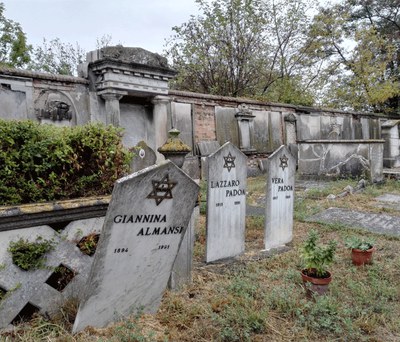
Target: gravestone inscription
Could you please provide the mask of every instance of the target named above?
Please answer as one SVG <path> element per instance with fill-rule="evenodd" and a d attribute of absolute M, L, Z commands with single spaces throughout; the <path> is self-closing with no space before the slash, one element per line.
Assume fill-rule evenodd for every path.
<path fill-rule="evenodd" d="M 152 166 L 123 178 L 116 182 L 91 270 L 86 288 L 87 290 L 80 305 L 73 329 L 74 333 L 88 326 L 104 327 L 111 322 L 140 310 L 146 313 L 154 313 L 158 308 L 164 291 L 167 285 L 176 256 L 189 222 L 198 194 L 198 185 L 169 160 L 159 165 Z"/>
<path fill-rule="evenodd" d="M 295 160 L 285 145 L 281 145 L 267 160 L 266 216 L 265 225 L 265 249 L 267 250 L 284 245 L 292 240 L 293 222 L 294 190 L 295 186 L 294 178 L 295 176 Z"/>
<path fill-rule="evenodd" d="M 238 148 L 231 143 L 227 142 L 219 149 L 208 157 L 207 200 L 207 231 L 206 254 L 206 262 L 214 261 L 239 255 L 244 251 L 245 215 L 246 206 L 247 158 Z"/>

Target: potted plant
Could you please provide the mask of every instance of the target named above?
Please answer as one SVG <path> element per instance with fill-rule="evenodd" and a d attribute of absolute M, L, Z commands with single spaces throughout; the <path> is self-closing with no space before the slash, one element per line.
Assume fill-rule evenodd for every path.
<path fill-rule="evenodd" d="M 354 265 L 359 266 L 372 263 L 373 253 L 375 250 L 374 241 L 370 239 L 364 239 L 356 237 L 352 237 L 346 240 L 346 246 L 351 249 L 351 253 L 352 261 Z"/>
<path fill-rule="evenodd" d="M 301 274 L 306 292 L 308 296 L 315 294 L 323 294 L 328 290 L 328 286 L 332 279 L 331 274 L 326 268 L 333 262 L 336 250 L 336 241 L 332 240 L 326 245 L 322 246 L 317 244 L 319 237 L 318 233 L 314 230 L 311 230 L 301 249 L 301 254 L 305 267 L 301 272 Z"/>

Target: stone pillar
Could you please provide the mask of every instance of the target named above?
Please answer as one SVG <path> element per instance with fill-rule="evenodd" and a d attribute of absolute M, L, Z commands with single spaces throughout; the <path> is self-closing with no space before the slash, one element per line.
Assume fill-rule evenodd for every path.
<path fill-rule="evenodd" d="M 238 124 L 239 138 L 239 146 L 240 150 L 246 154 L 250 154 L 256 152 L 255 148 L 253 148 L 254 138 L 254 120 L 255 114 L 254 116 L 246 104 L 242 104 L 238 106 L 238 110 L 234 117 L 237 119 Z"/>
<path fill-rule="evenodd" d="M 291 112 L 290 114 L 284 117 L 285 127 L 285 144 L 289 149 L 289 150 L 295 158 L 297 165 L 298 157 L 297 136 L 297 130 L 296 123 L 297 119 L 295 115 Z"/>
<path fill-rule="evenodd" d="M 105 101 L 106 125 L 110 124 L 115 126 L 118 127 L 120 126 L 120 110 L 119 101 L 123 96 L 124 94 L 117 93 L 115 92 L 110 91 L 108 92 L 104 92 L 100 94 L 101 96 Z"/>
<path fill-rule="evenodd" d="M 168 137 L 167 135 L 168 127 L 168 107 L 170 103 L 170 99 L 166 96 L 156 96 L 151 100 L 154 106 L 153 110 L 153 114 L 155 134 L 155 150 L 162 146 L 166 141 Z M 157 151 L 156 153 L 157 157 L 157 163 L 161 162 L 161 161 L 165 160 L 164 156 Z"/>

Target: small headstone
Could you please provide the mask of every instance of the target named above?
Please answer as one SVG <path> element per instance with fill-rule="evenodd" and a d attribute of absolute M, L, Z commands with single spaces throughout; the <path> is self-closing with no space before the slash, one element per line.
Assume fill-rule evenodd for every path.
<path fill-rule="evenodd" d="M 244 251 L 245 228 L 247 169 L 247 157 L 235 146 L 228 142 L 215 152 L 208 157 L 207 202 L 207 231 L 206 254 L 206 262 L 214 261 L 239 255 Z"/>
<path fill-rule="evenodd" d="M 86 292 L 82 301 L 72 331 L 77 332 L 88 326 L 104 327 L 111 322 L 141 310 L 146 313 L 153 313 L 157 311 L 170 276 L 175 259 L 193 211 L 198 193 L 198 185 L 173 163 L 168 161 L 158 166 L 153 166 L 118 180 L 115 185 L 93 264 L 86 287 Z"/>
<path fill-rule="evenodd" d="M 281 145 L 267 160 L 267 182 L 266 209 L 265 232 L 265 249 L 268 250 L 272 248 L 276 248 L 292 241 L 293 221 L 293 216 L 294 194 L 295 184 L 294 180 L 295 176 L 295 160 L 285 145 Z"/>
<path fill-rule="evenodd" d="M 132 172 L 136 172 L 150 166 L 155 164 L 156 162 L 156 154 L 144 141 L 140 141 L 136 146 L 132 148 L 134 153 L 134 155 L 132 159 L 130 167 Z"/>

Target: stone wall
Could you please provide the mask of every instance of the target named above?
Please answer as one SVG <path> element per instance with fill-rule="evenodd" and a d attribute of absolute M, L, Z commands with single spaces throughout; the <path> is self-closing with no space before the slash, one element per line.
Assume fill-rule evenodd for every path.
<path fill-rule="evenodd" d="M 198 144 L 205 141 L 216 141 L 220 146 L 229 140 L 253 160 L 270 154 L 283 144 L 288 146 L 292 153 L 298 158 L 298 141 L 319 140 L 358 140 L 381 139 L 381 118 L 373 114 L 348 112 L 263 102 L 249 99 L 225 97 L 171 90 L 168 89 L 168 82 L 176 73 L 168 68 L 164 60 L 159 56 L 143 50 L 117 47 L 107 50 L 89 53 L 87 62 L 80 66 L 80 77 L 54 75 L 11 69 L 0 69 L 0 118 L 9 119 L 29 119 L 57 125 L 79 125 L 97 121 L 125 128 L 123 140 L 125 146 L 132 147 L 143 141 L 156 152 L 157 163 L 165 158 L 156 151 L 167 140 L 167 131 L 173 127 L 180 129 L 182 140 L 194 150 L 188 160 L 190 170 L 196 162 L 192 155 L 199 155 Z M 396 158 L 400 153 L 391 142 L 390 158 Z"/>
<path fill-rule="evenodd" d="M 361 176 L 365 177 L 373 182 L 381 182 L 383 179 L 383 150 L 384 140 L 370 140 L 316 140 L 300 141 L 298 145 L 299 152 L 298 173 L 303 176 L 321 177 L 354 177 Z"/>

